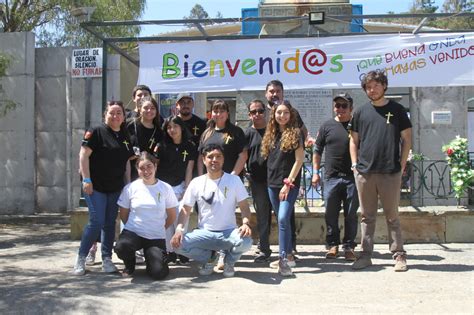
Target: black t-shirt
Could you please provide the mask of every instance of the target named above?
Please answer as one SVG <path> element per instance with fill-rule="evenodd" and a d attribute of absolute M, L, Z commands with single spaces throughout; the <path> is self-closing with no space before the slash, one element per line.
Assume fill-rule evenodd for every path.
<path fill-rule="evenodd" d="M 369 103 L 356 109 L 349 125 L 349 129 L 358 133 L 359 138 L 358 161 L 357 170 L 361 173 L 395 173 L 401 171 L 400 158 L 400 135 L 401 131 L 412 127 L 405 108 L 400 104 L 390 100 L 386 105 L 379 107 Z"/>
<path fill-rule="evenodd" d="M 233 125 L 220 130 L 215 130 L 211 136 L 201 143 L 198 150 L 201 152 L 201 149 L 207 144 L 213 143 L 218 144 L 222 146 L 224 150 L 224 160 L 223 171 L 229 173 L 233 171 L 235 164 L 238 159 L 239 155 L 244 149 L 246 146 L 245 136 L 244 133 L 240 127 Z"/>
<path fill-rule="evenodd" d="M 265 128 L 260 129 L 256 129 L 250 126 L 246 129 L 245 134 L 248 150 L 248 158 L 246 163 L 247 171 L 250 175 L 253 180 L 259 182 L 266 182 L 267 178 L 267 163 L 265 159 L 261 156 L 261 144 L 263 136 L 265 132 Z"/>
<path fill-rule="evenodd" d="M 125 131 L 122 130 L 118 132 L 114 131 L 106 125 L 102 124 L 103 125 L 87 130 L 82 141 L 82 146 L 86 146 L 90 148 L 92 152 L 89 158 L 89 170 L 94 190 L 105 193 L 120 191 L 124 185 L 124 175 L 127 161 L 133 154 L 132 146 L 129 138 Z"/>
<path fill-rule="evenodd" d="M 133 146 L 138 146 L 141 151 L 147 151 L 152 154 L 155 150 L 155 148 L 158 144 L 163 138 L 163 132 L 161 127 L 148 128 L 143 125 L 140 120 L 133 120 L 128 123 L 127 128 L 129 132 L 131 140 Z"/>
<path fill-rule="evenodd" d="M 193 114 L 192 113 L 192 117 L 188 120 L 183 120 L 184 123 L 186 127 L 189 131 L 192 137 L 192 141 L 197 145 L 195 146 L 199 145 L 199 142 L 202 134 L 206 128 L 206 123 L 204 120 Z"/>
<path fill-rule="evenodd" d="M 347 128 L 349 122 L 339 122 L 334 119 L 331 119 L 324 122 L 319 129 L 314 148 L 314 152 L 315 152 L 322 156 L 325 150 L 325 173 L 326 177 L 337 177 L 339 172 L 352 175 L 351 166 L 351 161 L 349 149 L 349 136 Z"/>
<path fill-rule="evenodd" d="M 278 134 L 275 142 L 275 146 L 269 153 L 267 160 L 267 176 L 268 186 L 272 188 L 280 188 L 284 186 L 283 180 L 288 177 L 295 162 L 295 150 L 284 152 L 280 150 L 281 134 Z M 299 187 L 300 186 L 301 176 L 301 169 L 300 169 L 294 181 L 294 186 Z M 300 135 L 299 145 L 302 146 L 304 145 L 303 134 Z"/>
<path fill-rule="evenodd" d="M 173 186 L 178 185 L 185 180 L 186 170 L 189 161 L 197 161 L 197 149 L 193 142 L 191 140 L 178 144 L 161 142 L 158 146 L 155 155 L 159 160 L 158 168 L 156 176 L 161 180 Z"/>

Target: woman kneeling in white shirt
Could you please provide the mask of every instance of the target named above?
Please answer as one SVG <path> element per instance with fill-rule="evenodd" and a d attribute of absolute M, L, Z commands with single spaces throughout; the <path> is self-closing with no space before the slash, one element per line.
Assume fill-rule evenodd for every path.
<path fill-rule="evenodd" d="M 169 273 L 168 265 L 164 260 L 166 249 L 166 228 L 174 222 L 176 217 L 175 208 L 179 205 L 172 187 L 168 184 L 155 178 L 157 159 L 144 150 L 136 162 L 139 178 L 126 186 L 123 190 L 117 202 L 120 208 L 120 218 L 124 224 L 124 228 L 121 233 L 115 247 L 115 251 L 118 257 L 124 261 L 125 267 L 123 271 L 124 276 L 131 275 L 135 270 L 135 251 L 143 248 L 146 262 L 146 270 L 150 277 L 156 280 L 164 279 Z"/>

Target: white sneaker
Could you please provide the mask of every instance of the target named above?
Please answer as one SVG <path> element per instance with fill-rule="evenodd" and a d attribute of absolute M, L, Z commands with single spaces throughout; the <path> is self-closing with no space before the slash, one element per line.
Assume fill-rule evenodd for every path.
<path fill-rule="evenodd" d="M 86 270 L 85 267 L 86 261 L 86 257 L 78 256 L 76 260 L 76 262 L 72 272 L 75 275 L 84 275 Z"/>
<path fill-rule="evenodd" d="M 224 251 L 220 251 L 219 254 L 219 258 L 217 264 L 217 269 L 220 270 L 224 270 L 224 268 L 225 262 L 224 264 L 225 257 L 225 253 Z"/>
<path fill-rule="evenodd" d="M 233 277 L 235 273 L 234 265 L 228 264 L 230 263 L 225 263 L 224 268 L 224 269 L 223 273 L 224 277 Z"/>
<path fill-rule="evenodd" d="M 285 258 L 280 258 L 279 260 L 279 264 L 278 271 L 281 276 L 292 276 L 293 274 L 291 269 L 289 265 L 288 264 L 288 260 Z"/>
<path fill-rule="evenodd" d="M 269 265 L 271 269 L 278 269 L 279 267 L 279 260 L 275 260 L 277 261 L 274 261 Z M 292 268 L 296 267 L 296 261 L 294 260 L 287 260 L 287 263 L 288 267 Z"/>
<path fill-rule="evenodd" d="M 86 258 L 85 263 L 86 265 L 90 266 L 94 265 L 96 256 L 96 249 L 91 248 L 91 249 L 88 254 Z"/>
<path fill-rule="evenodd" d="M 115 266 L 110 257 L 104 257 L 102 263 L 102 270 L 107 273 L 113 273 L 118 272 L 118 268 Z"/>
<path fill-rule="evenodd" d="M 145 263 L 145 259 L 143 250 L 139 250 L 135 252 L 136 265 L 137 264 L 143 264 Z"/>
<path fill-rule="evenodd" d="M 199 272 L 199 274 L 203 276 L 207 276 L 211 275 L 214 271 L 214 268 L 215 264 L 213 263 L 206 263 L 202 265 L 201 265 L 198 272 Z"/>

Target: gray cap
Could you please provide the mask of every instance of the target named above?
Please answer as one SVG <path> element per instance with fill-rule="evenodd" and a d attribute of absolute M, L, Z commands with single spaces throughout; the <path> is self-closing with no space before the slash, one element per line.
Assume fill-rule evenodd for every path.
<path fill-rule="evenodd" d="M 193 97 L 192 97 L 191 93 L 180 93 L 177 98 L 176 102 L 178 102 L 182 99 L 185 98 L 189 98 L 193 100 L 194 101 Z"/>
<path fill-rule="evenodd" d="M 348 102 L 349 102 L 350 106 L 351 105 L 353 104 L 353 100 L 351 96 L 347 93 L 342 93 L 338 94 L 338 95 L 334 97 L 333 101 L 336 101 L 338 99 L 343 99 Z"/>

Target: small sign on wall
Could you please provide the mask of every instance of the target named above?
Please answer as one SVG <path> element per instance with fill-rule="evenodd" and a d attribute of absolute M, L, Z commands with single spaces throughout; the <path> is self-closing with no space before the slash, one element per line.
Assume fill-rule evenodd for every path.
<path fill-rule="evenodd" d="M 451 111 L 433 111 L 431 114 L 431 122 L 432 124 L 445 125 L 451 125 L 452 123 L 452 115 Z"/>
<path fill-rule="evenodd" d="M 97 77 L 102 77 L 102 60 L 103 56 L 102 52 L 102 48 L 91 48 L 89 49 L 77 49 L 73 50 L 72 54 L 72 58 L 71 77 L 74 78 Z"/>

